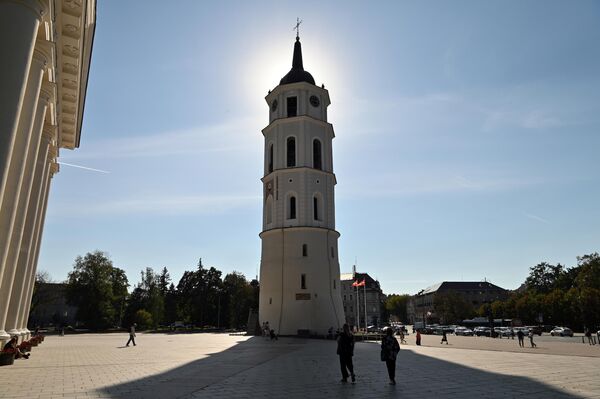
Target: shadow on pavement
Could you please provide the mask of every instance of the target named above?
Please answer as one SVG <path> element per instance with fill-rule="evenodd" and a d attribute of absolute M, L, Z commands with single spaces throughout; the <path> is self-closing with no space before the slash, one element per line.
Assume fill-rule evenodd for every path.
<path fill-rule="evenodd" d="M 581 398 L 528 377 L 507 375 L 482 370 L 424 355 L 403 346 L 397 362 L 396 386 L 389 386 L 385 364 L 379 360 L 379 345 L 374 343 L 357 343 L 354 360 L 357 384 L 339 384 L 340 374 L 335 342 L 331 341 L 284 338 L 274 342 L 267 341 L 260 337 L 255 337 L 225 350 L 186 364 L 163 373 L 99 389 L 98 394 L 115 398 L 234 398 L 238 397 L 305 398 L 363 398 L 367 397 L 388 398 L 408 397 L 435 398 L 454 397 L 483 398 Z M 539 366 L 533 363 L 525 364 L 515 362 L 514 368 L 534 369 Z M 546 363 L 547 370 L 554 370 L 552 365 Z"/>

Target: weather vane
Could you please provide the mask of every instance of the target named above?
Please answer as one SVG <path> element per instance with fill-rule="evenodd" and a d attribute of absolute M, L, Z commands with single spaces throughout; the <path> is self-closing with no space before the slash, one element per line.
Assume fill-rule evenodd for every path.
<path fill-rule="evenodd" d="M 300 25 L 303 21 L 298 18 L 297 17 L 297 22 L 293 29 L 297 31 L 297 33 L 296 37 L 299 38 L 299 27 Z"/>

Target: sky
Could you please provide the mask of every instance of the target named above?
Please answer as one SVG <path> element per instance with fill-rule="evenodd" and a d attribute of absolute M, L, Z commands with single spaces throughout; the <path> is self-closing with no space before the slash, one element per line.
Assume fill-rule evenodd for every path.
<path fill-rule="evenodd" d="M 261 250 L 263 146 L 262 130 L 268 123 L 267 94 L 291 68 L 296 18 L 303 19 L 300 30 L 305 69 L 330 91 L 329 120 L 335 129 L 336 217 L 341 272 L 350 272 L 353 264 L 380 281 L 384 293 L 413 293 L 440 281 L 490 281 L 506 289 L 516 289 L 525 279 L 531 266 L 544 261 L 574 266 L 579 256 L 600 250 L 600 170 L 598 156 L 600 141 L 600 3 L 592 1 L 339 1 L 233 1 L 211 2 L 199 1 L 99 0 L 97 21 L 80 149 L 60 151 L 61 170 L 53 179 L 38 269 L 48 271 L 55 281 L 65 280 L 77 256 L 98 249 L 108 253 L 115 266 L 125 269 L 132 285 L 137 283 L 143 267 L 168 268 L 175 283 L 202 258 L 204 266 L 215 266 L 225 274 L 235 270 L 252 279 L 258 274 Z"/>

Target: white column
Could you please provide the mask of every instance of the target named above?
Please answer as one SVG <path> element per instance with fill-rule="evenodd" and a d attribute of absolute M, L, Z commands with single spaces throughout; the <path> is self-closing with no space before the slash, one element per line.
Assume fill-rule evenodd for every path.
<path fill-rule="evenodd" d="M 28 240 L 21 245 L 26 256 L 19 258 L 19 262 L 24 261 L 26 265 L 26 270 L 25 274 L 26 278 L 23 291 L 22 304 L 19 313 L 19 318 L 17 324 L 18 329 L 28 334 L 27 325 L 30 302 L 35 282 L 35 275 L 33 258 L 37 241 L 38 222 L 41 217 L 46 190 L 46 176 L 50 167 L 48 160 L 48 154 L 52 140 L 56 134 L 56 126 L 45 125 L 43 129 L 41 143 L 35 168 L 32 194 L 28 206 L 25 236 Z"/>
<path fill-rule="evenodd" d="M 12 1 L 0 0 L 0 57 L 2 61 L 2 72 L 0 76 L 0 116 L 0 202 L 1 204 L 6 183 L 12 150 L 16 134 L 22 104 L 27 84 L 27 79 L 38 29 L 42 17 L 47 11 L 45 2 L 34 0 Z M 2 276 L 0 270 L 0 281 Z M 0 226 L 5 231 L 4 226 Z"/>
<path fill-rule="evenodd" d="M 31 277 L 29 286 L 26 297 L 26 301 L 24 305 L 23 325 L 27 325 L 35 281 L 35 274 L 37 269 L 37 265 L 42 239 L 44 223 L 48 202 L 51 179 L 58 170 L 58 165 L 55 161 L 57 153 L 56 147 L 52 144 L 49 147 L 46 165 L 43 176 L 41 197 L 37 213 L 36 224 L 35 228 L 29 261 L 30 277 Z"/>
<path fill-rule="evenodd" d="M 9 162 L 6 183 L 0 206 L 0 231 L 4 234 L 0 234 L 0 339 L 5 338 L 5 325 L 15 271 L 14 265 L 7 264 L 9 248 L 13 235 L 13 229 L 17 211 L 17 206 L 22 185 L 26 159 L 31 137 L 36 109 L 42 81 L 43 71 L 47 63 L 47 56 L 37 47 L 34 52 L 27 80 L 27 84 L 18 123 L 17 133 Z"/>
<path fill-rule="evenodd" d="M 30 202 L 33 202 L 32 191 L 35 175 L 36 165 L 41 152 L 46 152 L 41 147 L 42 130 L 48 104 L 52 97 L 54 86 L 50 83 L 45 81 L 42 86 L 36 112 L 31 141 L 28 151 L 22 185 L 18 203 L 17 216 L 13 230 L 13 238 L 11 242 L 7 262 L 7 267 L 15 267 L 15 273 L 8 311 L 6 326 L 10 335 L 23 335 L 24 331 L 19 331 L 18 319 L 20 311 L 23 305 L 25 283 L 27 279 L 27 255 L 31 233 L 31 229 L 26 229 L 26 223 L 34 216 L 29 213 Z"/>

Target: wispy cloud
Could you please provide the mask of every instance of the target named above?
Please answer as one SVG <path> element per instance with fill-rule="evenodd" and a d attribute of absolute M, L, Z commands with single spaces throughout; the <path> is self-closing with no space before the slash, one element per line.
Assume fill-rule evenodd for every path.
<path fill-rule="evenodd" d="M 549 224 L 551 223 L 547 220 L 539 216 L 530 213 L 526 213 L 525 211 L 524 215 L 528 218 L 544 224 Z"/>
<path fill-rule="evenodd" d="M 175 155 L 246 151 L 252 139 L 257 139 L 255 135 L 247 134 L 256 126 L 255 133 L 260 131 L 260 122 L 255 118 L 236 118 L 234 122 L 205 126 L 200 126 L 188 129 L 169 131 L 153 134 L 132 136 L 120 138 L 115 138 L 86 143 L 85 147 L 74 153 L 65 153 L 64 158 L 69 159 L 101 159 L 174 156 Z"/>
<path fill-rule="evenodd" d="M 485 193 L 512 190 L 542 183 L 539 179 L 505 176 L 484 175 L 469 177 L 458 174 L 454 175 L 441 171 L 425 171 L 418 174 L 399 173 L 395 174 L 387 174 L 380 178 L 370 179 L 368 187 L 356 182 L 349 182 L 338 187 L 338 196 L 342 198 L 362 198 L 369 197 L 388 198 L 447 193 L 474 192 Z"/>
<path fill-rule="evenodd" d="M 95 203 L 61 204 L 66 208 L 56 207 L 53 212 L 61 214 L 64 210 L 67 214 L 76 216 L 84 214 L 101 216 L 112 215 L 129 215 L 142 214 L 165 215 L 181 215 L 225 213 L 234 209 L 250 206 L 255 208 L 260 201 L 260 196 L 254 195 L 211 195 L 179 196 L 150 197 L 143 196 L 105 201 Z"/>

